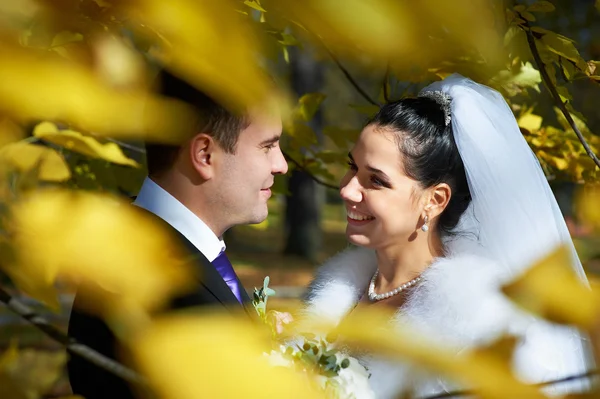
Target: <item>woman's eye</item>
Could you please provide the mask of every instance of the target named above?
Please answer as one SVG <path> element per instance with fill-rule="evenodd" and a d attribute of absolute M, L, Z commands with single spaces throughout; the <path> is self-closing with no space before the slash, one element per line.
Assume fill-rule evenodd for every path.
<path fill-rule="evenodd" d="M 374 176 L 370 178 L 373 185 L 379 187 L 383 187 L 385 183 L 378 178 Z"/>
<path fill-rule="evenodd" d="M 376 176 L 372 176 L 371 179 L 371 183 L 374 187 L 379 188 L 389 188 L 391 187 L 388 182 L 385 181 L 381 179 Z"/>
<path fill-rule="evenodd" d="M 354 171 L 356 171 L 358 169 L 355 163 L 351 161 L 348 161 L 347 164 L 348 164 L 350 169 Z"/>

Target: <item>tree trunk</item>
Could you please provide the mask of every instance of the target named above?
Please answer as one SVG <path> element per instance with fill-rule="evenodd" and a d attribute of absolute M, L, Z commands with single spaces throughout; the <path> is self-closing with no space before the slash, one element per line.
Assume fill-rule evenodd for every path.
<path fill-rule="evenodd" d="M 324 192 L 323 188 L 313 181 L 305 172 L 294 170 L 291 174 L 288 181 L 288 189 L 290 194 L 286 199 L 286 244 L 284 253 L 290 255 L 296 255 L 315 262 L 322 243 L 322 235 L 320 223 Z M 306 51 L 292 51 L 290 59 L 291 79 L 293 88 L 298 97 L 307 93 L 321 91 L 323 84 L 323 67 Z M 322 124 L 322 116 L 320 110 L 310 123 L 317 135 L 321 136 Z M 318 137 L 320 142 L 322 137 Z"/>

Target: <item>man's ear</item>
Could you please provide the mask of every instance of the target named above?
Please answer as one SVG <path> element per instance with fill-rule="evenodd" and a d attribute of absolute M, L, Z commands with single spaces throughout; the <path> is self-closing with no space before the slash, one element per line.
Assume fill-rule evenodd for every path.
<path fill-rule="evenodd" d="M 199 133 L 189 142 L 189 152 L 191 163 L 194 168 L 203 180 L 210 180 L 214 175 L 214 165 L 215 151 L 217 147 L 216 143 L 212 137 L 204 133 Z"/>
<path fill-rule="evenodd" d="M 426 213 L 430 219 L 435 218 L 441 214 L 447 206 L 450 200 L 452 194 L 451 189 L 449 185 L 445 183 L 440 183 L 430 189 L 429 198 L 425 207 Z"/>

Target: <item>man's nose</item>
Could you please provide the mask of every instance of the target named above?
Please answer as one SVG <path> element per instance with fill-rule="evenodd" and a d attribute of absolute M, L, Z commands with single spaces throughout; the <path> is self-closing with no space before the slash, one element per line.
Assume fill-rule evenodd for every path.
<path fill-rule="evenodd" d="M 277 147 L 277 154 L 273 162 L 272 169 L 272 173 L 275 174 L 286 174 L 288 170 L 288 165 L 286 160 L 280 148 L 281 147 Z"/>

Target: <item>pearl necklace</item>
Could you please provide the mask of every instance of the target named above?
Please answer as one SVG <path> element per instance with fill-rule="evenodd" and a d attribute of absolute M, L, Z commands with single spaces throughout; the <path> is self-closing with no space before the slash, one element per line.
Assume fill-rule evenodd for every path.
<path fill-rule="evenodd" d="M 406 289 L 411 287 L 418 283 L 423 277 L 419 276 L 402 285 L 391 291 L 385 293 L 379 294 L 375 294 L 375 281 L 379 273 L 378 269 L 373 276 L 370 283 L 368 291 L 368 295 L 369 299 L 373 302 L 382 300 L 394 296 L 398 294 Z"/>

